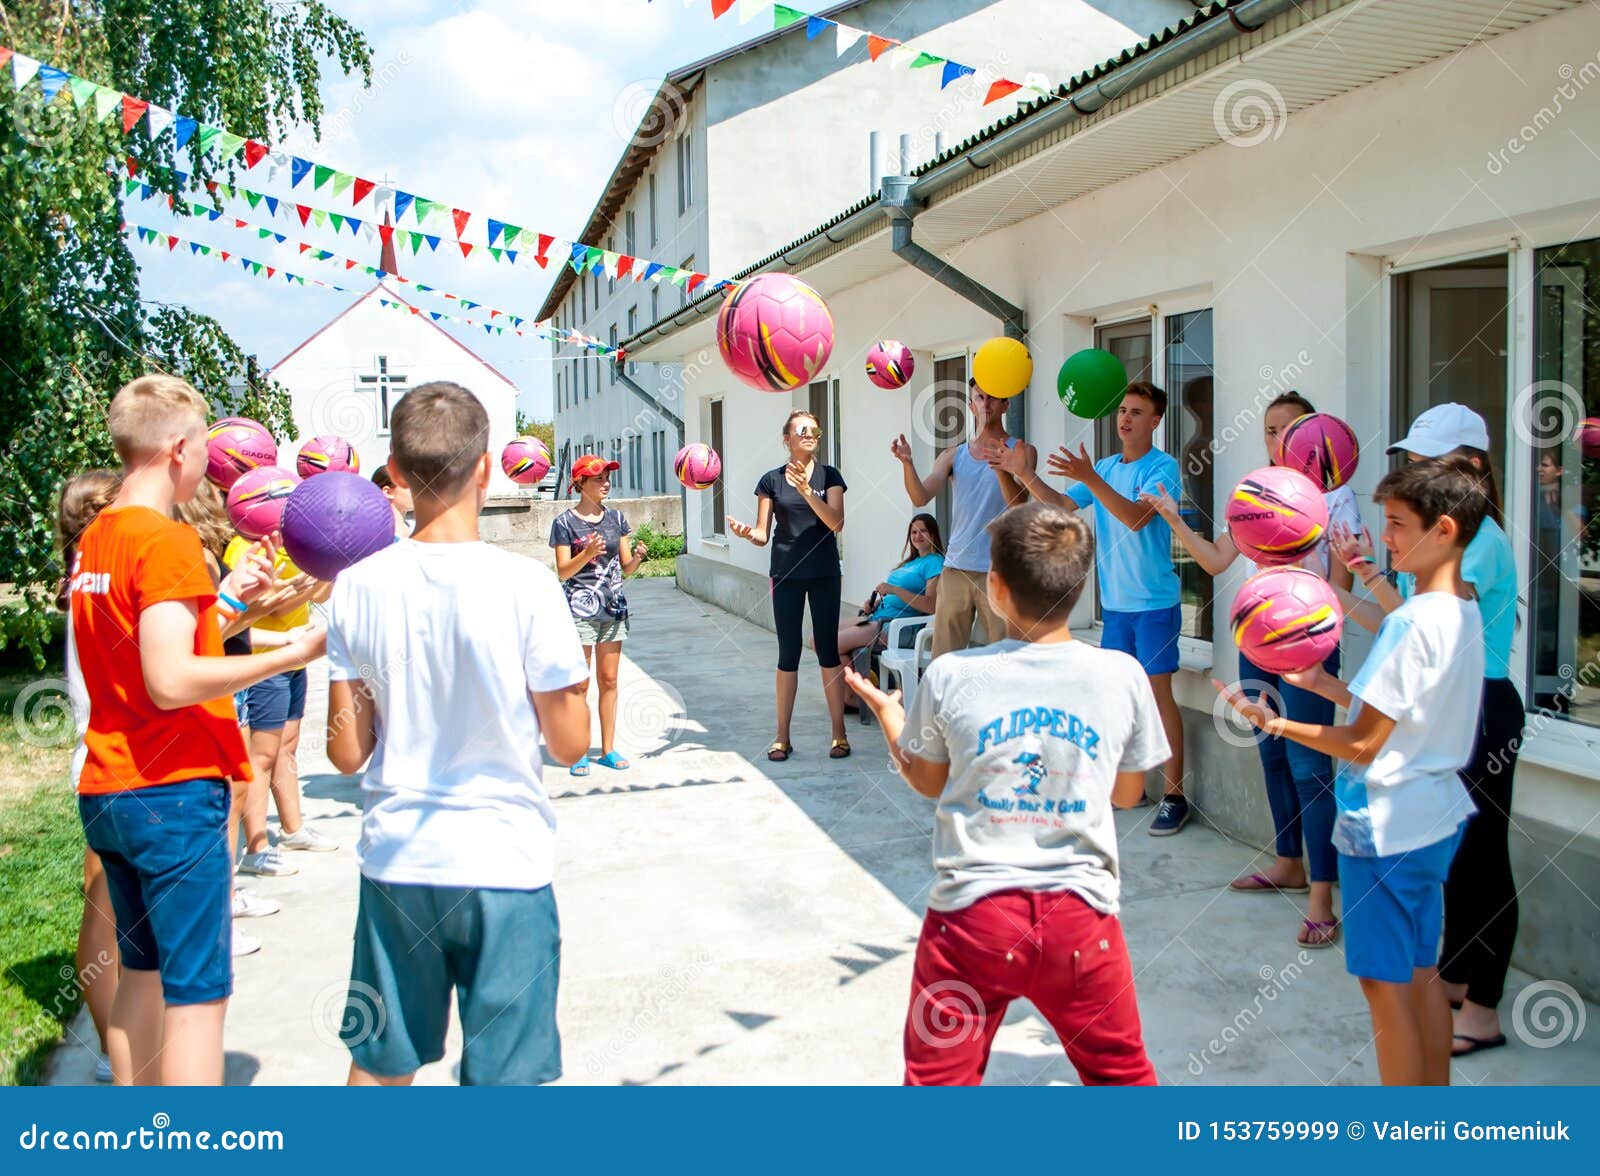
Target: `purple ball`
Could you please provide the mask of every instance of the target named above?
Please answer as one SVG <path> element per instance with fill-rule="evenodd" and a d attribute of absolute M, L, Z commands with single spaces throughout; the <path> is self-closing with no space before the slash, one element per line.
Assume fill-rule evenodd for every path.
<path fill-rule="evenodd" d="M 302 481 L 289 497 L 282 515 L 281 534 L 290 558 L 305 572 L 320 580 L 330 580 L 354 564 L 393 543 L 395 534 L 393 510 L 382 490 L 368 479 L 348 472 L 332 471 Z"/>

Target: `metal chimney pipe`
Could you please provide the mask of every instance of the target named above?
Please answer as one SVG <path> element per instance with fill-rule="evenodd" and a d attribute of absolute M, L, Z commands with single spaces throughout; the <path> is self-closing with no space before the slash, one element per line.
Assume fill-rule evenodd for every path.
<path fill-rule="evenodd" d="M 910 174 L 912 167 L 911 153 L 912 136 L 908 134 L 900 134 L 898 141 L 899 158 L 895 174 L 900 175 Z"/>
<path fill-rule="evenodd" d="M 869 132 L 869 170 L 870 180 L 869 191 L 874 192 L 879 191 L 881 186 L 882 172 L 880 154 L 880 136 L 878 131 L 874 130 Z"/>

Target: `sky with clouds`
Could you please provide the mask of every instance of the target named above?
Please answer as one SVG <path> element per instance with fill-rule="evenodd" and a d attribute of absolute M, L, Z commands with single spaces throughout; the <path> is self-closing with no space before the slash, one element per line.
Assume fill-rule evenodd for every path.
<path fill-rule="evenodd" d="M 732 13 L 713 23 L 708 6 L 644 0 L 330 0 L 330 7 L 360 27 L 373 45 L 373 86 L 327 76 L 323 87 L 326 109 L 320 143 L 302 132 L 275 144 L 309 159 L 476 213 L 464 237 L 481 242 L 484 215 L 569 238 L 577 236 L 638 121 L 644 99 L 668 71 L 770 29 L 770 18 L 741 25 Z M 215 261 L 135 243 L 144 298 L 182 304 L 216 317 L 241 345 L 270 366 L 350 303 L 351 295 L 263 280 Z M 287 235 L 288 243 L 263 242 L 225 220 L 178 219 L 135 197 L 127 201 L 128 220 L 364 292 L 372 279 L 298 255 L 297 240 L 377 265 L 379 247 L 359 235 L 267 216 L 267 209 L 225 203 L 225 212 Z M 475 253 L 465 259 L 448 240 L 434 253 L 400 254 L 399 267 L 407 277 L 533 319 L 556 275 L 521 253 L 515 266 Z M 520 386 L 522 408 L 543 419 L 551 417 L 550 345 L 540 339 L 487 336 L 479 329 L 441 324 Z M 266 162 L 235 177 L 238 185 L 285 197 L 290 191 L 287 173 L 269 181 Z M 338 198 L 305 180 L 293 193 L 298 201 L 329 209 L 350 208 L 350 193 Z M 450 304 L 406 293 L 422 309 L 450 310 Z M 447 217 L 435 216 L 424 231 L 451 235 Z"/>

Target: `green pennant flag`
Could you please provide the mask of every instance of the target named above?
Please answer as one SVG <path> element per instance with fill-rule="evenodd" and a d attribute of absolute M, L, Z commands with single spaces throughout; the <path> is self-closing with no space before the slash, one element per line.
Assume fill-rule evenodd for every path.
<path fill-rule="evenodd" d="M 326 227 L 327 221 L 327 214 L 325 210 L 319 209 L 312 209 L 312 217 L 319 227 Z"/>
<path fill-rule="evenodd" d="M 257 228 L 258 238 L 261 239 L 266 239 L 274 235 L 271 230 L 264 228 Z"/>
<path fill-rule="evenodd" d="M 362 266 L 364 272 L 369 275 L 374 275 L 378 272 L 373 266 Z"/>
<path fill-rule="evenodd" d="M 253 275 L 259 276 L 263 271 L 264 267 L 262 263 L 258 262 L 251 262 Z"/>
<path fill-rule="evenodd" d="M 441 206 L 439 202 L 420 197 L 415 197 L 412 207 L 416 222 L 420 225 L 424 224 L 434 211 Z"/>
<path fill-rule="evenodd" d="M 909 68 L 915 69 L 943 63 L 946 59 L 926 52 L 919 52 L 918 56 L 911 62 Z"/>
<path fill-rule="evenodd" d="M 345 219 L 342 215 L 335 212 L 329 212 L 329 219 L 333 225 L 336 232 L 342 228 Z"/>
<path fill-rule="evenodd" d="M 96 82 L 73 75 L 67 83 L 75 105 L 79 110 L 94 97 L 99 88 Z"/>
<path fill-rule="evenodd" d="M 334 174 L 334 169 L 319 164 L 314 166 L 313 175 L 313 185 L 314 189 L 320 189 Z"/>
<path fill-rule="evenodd" d="M 208 215 L 210 210 L 205 206 L 197 202 L 185 202 L 185 206 L 192 215 Z"/>
<path fill-rule="evenodd" d="M 199 252 L 203 255 L 209 256 L 211 252 L 211 247 L 203 245 L 199 245 Z"/>
<path fill-rule="evenodd" d="M 513 248 L 519 236 L 525 231 L 521 227 L 506 224 L 502 230 L 501 247 L 507 249 Z"/>
<path fill-rule="evenodd" d="M 306 279 L 297 275 L 295 277 L 296 282 L 303 287 L 306 283 Z"/>
<path fill-rule="evenodd" d="M 123 180 L 124 196 L 131 195 L 141 187 L 141 181 L 131 177 Z"/>
<path fill-rule="evenodd" d="M 808 14 L 804 12 L 782 5 L 774 5 L 774 30 L 779 30 L 806 18 Z"/>
<path fill-rule="evenodd" d="M 502 260 L 502 249 L 493 246 L 489 246 L 488 250 L 497 262 Z"/>
<path fill-rule="evenodd" d="M 196 149 L 199 154 L 206 153 L 222 132 L 220 128 L 208 125 L 201 125 L 195 137 Z"/>
<path fill-rule="evenodd" d="M 689 271 L 672 267 L 668 267 L 669 274 L 668 274 L 671 284 L 675 286 L 682 286 L 686 281 L 689 275 Z"/>
<path fill-rule="evenodd" d="M 227 161 L 243 147 L 245 139 L 230 132 L 222 131 L 218 140 L 218 147 L 219 161 Z"/>
<path fill-rule="evenodd" d="M 591 269 L 597 261 L 601 261 L 604 255 L 604 251 L 598 247 L 590 246 L 586 248 L 586 254 L 584 264 L 584 269 Z"/>
<path fill-rule="evenodd" d="M 98 121 L 103 121 L 115 111 L 120 110 L 122 98 L 122 94 L 117 90 L 103 86 L 96 86 L 93 95 L 95 116 Z"/>
<path fill-rule="evenodd" d="M 248 190 L 244 193 L 251 208 L 254 209 L 258 207 L 262 199 L 262 195 L 257 192 Z"/>
<path fill-rule="evenodd" d="M 408 234 L 414 255 L 420 253 L 420 248 L 423 241 L 423 234 L 413 232 Z"/>
<path fill-rule="evenodd" d="M 317 260 L 326 260 L 330 259 L 334 256 L 331 252 L 324 250 L 320 250 L 317 255 Z"/>
<path fill-rule="evenodd" d="M 216 190 L 227 199 L 232 200 L 238 197 L 231 185 L 219 183 Z"/>
<path fill-rule="evenodd" d="M 350 173 L 336 172 L 333 181 L 333 192 L 336 197 L 342 195 L 351 188 L 356 177 Z"/>

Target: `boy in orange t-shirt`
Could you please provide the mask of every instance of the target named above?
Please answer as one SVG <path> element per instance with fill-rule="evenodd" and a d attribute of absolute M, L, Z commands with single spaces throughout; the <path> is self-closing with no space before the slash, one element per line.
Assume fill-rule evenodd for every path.
<path fill-rule="evenodd" d="M 196 531 L 170 517 L 172 507 L 191 498 L 205 473 L 207 403 L 191 386 L 176 377 L 153 375 L 134 380 L 116 394 L 108 411 L 108 425 L 124 469 L 120 493 L 83 533 L 69 584 L 73 637 L 89 701 L 86 758 L 79 780 L 79 808 L 87 839 L 104 864 L 116 919 L 123 972 L 111 1013 L 107 1044 L 117 1084 L 220 1085 L 223 1073 L 222 1027 L 231 986 L 231 864 L 223 832 L 229 807 L 229 778 L 250 779 L 250 765 L 234 712 L 231 692 L 323 654 L 324 634 L 318 629 L 278 651 L 248 659 L 223 657 L 217 605 L 238 609 L 271 581 L 270 554 L 253 558 L 213 588 Z"/>

